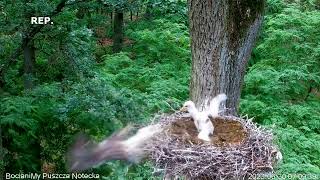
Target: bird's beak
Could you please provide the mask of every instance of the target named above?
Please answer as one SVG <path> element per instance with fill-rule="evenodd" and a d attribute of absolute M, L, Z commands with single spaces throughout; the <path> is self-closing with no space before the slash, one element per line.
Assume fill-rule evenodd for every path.
<path fill-rule="evenodd" d="M 182 112 L 187 112 L 187 108 L 185 107 L 183 107 L 179 110 Z"/>

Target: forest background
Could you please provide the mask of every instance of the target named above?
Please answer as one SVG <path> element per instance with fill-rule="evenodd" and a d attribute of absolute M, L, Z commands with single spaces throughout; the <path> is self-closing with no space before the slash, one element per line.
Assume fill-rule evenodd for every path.
<path fill-rule="evenodd" d="M 1 82 L 0 92 L 1 102 L 0 106 L 1 144 L 1 173 L 8 172 L 66 172 L 64 155 L 75 134 L 82 131 L 99 140 L 129 123 L 148 124 L 155 114 L 172 112 L 180 107 L 189 97 L 189 86 L 191 66 L 190 40 L 188 30 L 188 9 L 186 0 L 141 0 L 131 1 L 127 0 L 65 1 L 62 8 L 58 9 L 64 0 L 42 1 L 0 1 L 0 60 Z M 320 22 L 320 0 L 268 0 L 266 4 L 264 22 L 247 68 L 240 101 L 240 114 L 254 117 L 254 121 L 265 127 L 273 130 L 284 158 L 276 172 L 280 174 L 298 173 L 305 174 L 320 174 Z M 151 179 L 153 170 L 152 164 L 148 162 L 136 165 L 115 161 L 87 171 L 98 173 L 106 179 Z M 31 57 L 35 57 L 32 66 L 28 68 L 24 61 L 26 54 L 18 53 L 26 33 L 34 33 Z M 112 42 L 116 42 L 114 28 L 120 11 L 124 18 L 123 28 L 124 32 L 123 44 L 116 48 Z M 39 26 L 30 26 L 30 16 L 39 16 L 45 14 L 51 14 L 53 25 Z"/>

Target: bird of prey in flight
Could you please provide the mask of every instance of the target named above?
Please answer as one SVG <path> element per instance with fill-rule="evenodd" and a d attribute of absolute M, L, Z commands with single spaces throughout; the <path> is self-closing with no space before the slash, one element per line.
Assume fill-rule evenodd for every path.
<path fill-rule="evenodd" d="M 122 160 L 137 163 L 144 157 L 146 153 L 144 148 L 147 143 L 150 143 L 152 137 L 157 133 L 161 132 L 162 128 L 158 125 L 149 125 L 138 130 L 137 133 L 128 138 L 127 137 L 132 130 L 132 126 L 128 126 L 120 131 L 115 133 L 101 142 L 99 143 L 89 139 L 88 137 L 82 134 L 78 135 L 78 136 L 74 144 L 72 145 L 67 154 L 67 167 L 69 171 L 74 172 L 79 172 L 102 164 L 107 161 L 114 160 Z"/>

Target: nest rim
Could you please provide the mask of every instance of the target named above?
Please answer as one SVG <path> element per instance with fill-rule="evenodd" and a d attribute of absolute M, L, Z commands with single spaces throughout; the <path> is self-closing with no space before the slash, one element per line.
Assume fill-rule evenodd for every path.
<path fill-rule="evenodd" d="M 207 143 L 201 144 L 190 144 L 180 141 L 165 130 L 159 136 L 155 137 L 153 144 L 147 148 L 150 153 L 149 158 L 153 163 L 158 172 L 162 172 L 166 175 L 179 177 L 183 176 L 189 179 L 241 179 L 252 176 L 254 174 L 273 171 L 274 165 L 275 167 L 274 155 L 277 149 L 276 145 L 273 142 L 273 135 L 271 131 L 262 127 L 258 127 L 248 116 L 239 117 L 231 116 L 220 116 L 227 121 L 236 121 L 240 123 L 245 131 L 248 133 L 244 141 L 238 144 L 230 144 L 226 146 L 216 146 Z M 173 123 L 182 118 L 186 117 L 186 114 L 181 112 L 176 112 L 167 116 L 166 114 L 155 117 L 154 122 L 161 125 L 163 129 L 168 129 Z"/>

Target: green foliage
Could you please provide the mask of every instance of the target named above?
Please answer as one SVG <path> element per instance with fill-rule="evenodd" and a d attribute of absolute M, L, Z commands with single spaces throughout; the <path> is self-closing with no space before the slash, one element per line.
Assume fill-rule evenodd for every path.
<path fill-rule="evenodd" d="M 320 32 L 318 27 L 320 26 L 320 12 L 313 9 L 312 1 L 298 2 L 285 3 L 285 1 L 271 0 L 268 3 L 268 13 L 265 18 L 264 29 L 262 33 L 262 37 L 254 51 L 254 56 L 251 61 L 251 64 L 246 75 L 240 107 L 242 113 L 254 117 L 257 122 L 266 125 L 276 125 L 274 126 L 284 157 L 284 161 L 279 168 L 278 173 L 282 174 L 295 173 L 307 173 L 320 174 L 320 166 L 319 162 L 320 156 L 319 148 L 320 118 L 320 98 L 318 94 L 320 87 L 320 76 L 319 69 L 320 67 L 318 43 L 320 40 Z"/>
<path fill-rule="evenodd" d="M 190 60 L 189 41 L 186 25 L 170 22 L 162 19 L 153 21 L 154 28 L 152 30 L 144 28 L 150 23 L 142 22 L 138 24 L 131 24 L 128 28 L 127 35 L 135 41 L 135 45 L 126 49 L 127 53 L 122 53 L 104 56 L 104 62 L 103 71 L 104 75 L 113 82 L 115 86 L 128 88 L 144 97 L 147 105 L 147 109 L 152 113 L 158 112 L 159 110 L 164 111 L 172 110 L 172 108 L 178 108 L 182 100 L 187 99 L 188 95 L 189 67 Z"/>
<path fill-rule="evenodd" d="M 17 94 L 21 89 L 21 83 L 23 80 L 23 55 L 14 56 L 20 46 L 21 46 L 23 37 L 27 36 L 32 37 L 35 45 L 36 53 L 35 51 L 36 59 L 34 78 L 36 84 L 45 82 L 49 83 L 54 81 L 58 81 L 64 78 L 74 79 L 83 76 L 89 76 L 91 67 L 95 62 L 94 54 L 95 44 L 92 30 L 87 28 L 88 23 L 78 19 L 72 3 L 66 5 L 61 12 L 54 13 L 58 5 L 61 1 L 56 0 L 51 2 L 44 1 L 28 3 L 24 1 L 18 1 L 14 3 L 7 1 L 3 3 L 3 7 L 0 12 L 9 16 L 11 18 L 0 16 L 0 22 L 8 22 L 3 26 L 1 26 L 0 43 L 0 49 L 1 53 L 0 58 L 1 73 L 5 72 L 1 78 L 4 83 L 3 88 L 10 93 Z M 30 16 L 47 16 L 52 14 L 51 18 L 54 25 L 41 26 L 42 30 L 35 31 L 39 25 L 30 25 Z M 14 64 L 7 69 L 5 65 L 10 63 Z M 35 36 L 29 35 L 36 31 Z M 16 8 L 21 9 L 19 12 Z"/>
<path fill-rule="evenodd" d="M 24 91 L 22 78 L 23 70 L 23 56 L 16 57 L 16 62 L 6 69 L 0 91 L 1 102 L 0 113 L 5 159 L 5 172 L 40 172 L 42 163 L 47 162 L 54 164 L 56 173 L 66 172 L 64 156 L 75 134 L 82 131 L 99 140 L 129 123 L 146 123 L 156 113 L 169 112 L 179 108 L 184 100 L 188 99 L 191 61 L 190 42 L 188 31 L 187 1 L 183 0 L 116 1 L 105 0 L 103 1 L 68 1 L 69 5 L 52 18 L 55 25 L 45 26 L 34 38 L 36 53 L 35 75 L 36 87 L 30 91 Z M 268 0 L 265 19 L 261 36 L 249 64 L 244 82 L 240 107 L 241 113 L 254 117 L 256 122 L 274 130 L 284 157 L 283 163 L 278 167 L 278 174 L 299 173 L 320 173 L 320 146 L 319 142 L 320 124 L 320 45 L 320 17 L 318 0 L 297 1 L 285 0 Z M 60 1 L 33 1 L 28 3 L 19 0 L 14 2 L 8 1 L 0 1 L 0 71 L 9 61 L 13 53 L 21 43 L 22 35 L 32 28 L 29 22 L 29 15 L 40 15 L 51 13 Z M 110 45 L 98 44 L 97 41 L 111 36 L 112 26 L 109 13 L 116 9 L 126 11 L 139 11 L 141 17 L 147 5 L 154 20 L 143 19 L 125 23 L 125 35 L 129 42 L 125 42 L 123 52 L 112 54 Z M 153 174 L 153 168 L 150 162 L 137 165 L 117 161 L 106 163 L 100 167 L 87 171 L 98 173 L 105 179 L 161 179 Z"/>
<path fill-rule="evenodd" d="M 124 52 L 117 54 L 109 54 L 108 46 L 97 46 L 95 41 L 99 38 L 111 37 L 110 19 L 109 14 L 113 9 L 137 11 L 139 6 L 149 2 L 135 1 L 116 1 L 69 2 L 57 15 L 51 17 L 55 25 L 45 26 L 34 37 L 36 52 L 36 61 L 34 74 L 36 86 L 32 91 L 24 92 L 23 87 L 23 56 L 16 57 L 17 61 L 6 70 L 2 88 L 6 91 L 2 95 L 0 112 L 3 143 L 5 150 L 5 172 L 41 172 L 41 166 L 46 162 L 55 166 L 55 172 L 62 173 L 66 171 L 64 155 L 74 136 L 78 132 L 83 131 L 99 140 L 129 123 L 142 123 L 151 117 L 154 113 L 176 109 L 188 95 L 189 65 L 190 61 L 189 40 L 186 26 L 176 22 L 182 22 L 186 12 L 185 1 L 176 4 L 172 1 L 167 9 L 171 17 L 171 21 L 159 19 L 152 22 L 140 21 L 130 23 L 126 28 L 126 33 L 135 45 L 124 48 Z M 28 17 L 37 15 L 42 16 L 52 13 L 60 1 L 56 0 L 51 2 L 42 1 L 27 3 L 23 1 L 10 2 L 6 1 L 0 3 L 0 13 L 6 15 L 0 17 L 1 28 L 0 39 L 0 56 L 1 68 L 8 63 L 14 51 L 21 45 L 22 35 L 31 31 L 35 26 L 30 26 Z M 150 179 L 153 170 L 152 165 L 148 162 L 142 165 L 129 165 L 118 162 L 109 162 L 97 169 L 89 170 L 100 174 L 106 179 Z M 179 20 L 172 20 L 176 10 L 180 11 Z M 163 13 L 159 10 L 153 9 L 155 14 Z M 17 19 L 10 22 L 8 17 Z M 22 8 L 27 11 L 17 11 Z M 153 5 L 158 8 L 161 4 Z M 100 64 L 96 64 L 96 59 Z"/>
<path fill-rule="evenodd" d="M 188 24 L 188 20 L 187 13 L 188 9 L 186 0 L 153 0 L 153 8 L 152 10 L 155 17 L 159 17 L 163 18 L 164 13 L 165 14 L 165 18 L 173 22 Z"/>
<path fill-rule="evenodd" d="M 188 50 L 190 46 L 189 43 L 188 30 L 186 25 L 179 23 L 172 23 L 166 20 L 160 19 L 152 22 L 153 27 L 146 28 L 140 29 L 143 24 L 136 28 L 133 24 L 134 29 L 128 28 L 127 32 L 128 36 L 133 38 L 137 43 L 132 50 L 136 55 L 137 58 L 145 58 L 150 65 L 154 63 L 164 63 L 171 60 L 178 59 L 182 62 L 190 62 L 190 51 Z M 143 53 L 140 51 L 145 51 L 148 53 Z"/>
<path fill-rule="evenodd" d="M 25 97 L 12 97 L 10 98 L 3 98 L 1 102 L 1 123 L 2 133 L 4 137 L 2 140 L 5 148 L 5 156 L 4 160 L 6 168 L 9 166 L 13 169 L 22 169 L 34 171 L 38 169 L 38 164 L 39 160 L 37 156 L 38 151 L 36 148 L 32 151 L 25 151 L 25 149 L 32 149 L 37 143 L 36 136 L 37 122 L 29 116 L 34 112 L 34 107 L 31 103 L 32 99 Z M 20 154 L 16 152 L 24 152 Z"/>
<path fill-rule="evenodd" d="M 151 163 L 149 162 L 145 162 L 147 163 L 137 165 L 133 164 L 128 164 L 118 161 L 114 162 L 108 162 L 101 168 L 105 167 L 105 171 L 109 171 L 109 174 L 105 174 L 108 176 L 103 176 L 102 179 L 109 180 L 118 180 L 135 179 L 139 180 L 150 179 L 154 180 L 161 179 L 161 177 L 156 177 L 152 176 L 153 168 Z"/>
<path fill-rule="evenodd" d="M 84 131 L 95 136 L 100 138 L 110 134 L 115 130 L 130 122 L 141 122 L 143 119 L 141 110 L 137 104 L 139 102 L 130 92 L 123 90 L 117 90 L 108 84 L 108 82 L 98 77 L 88 79 L 83 79 L 79 83 L 67 82 L 40 86 L 24 97 L 12 97 L 4 98 L 1 107 L 1 125 L 4 130 L 5 139 L 4 144 L 10 154 L 7 154 L 8 162 L 7 167 L 11 167 L 9 171 L 22 170 L 39 171 L 40 160 L 55 163 L 56 167 L 59 172 L 65 172 L 64 158 L 64 154 L 74 134 L 80 131 Z M 26 151 L 26 149 L 34 149 L 31 151 Z M 40 157 L 35 154 L 40 153 Z"/>
<path fill-rule="evenodd" d="M 140 0 L 102 0 L 103 4 L 113 10 L 122 12 L 131 11 L 135 12 L 138 11 L 139 7 L 140 9 L 142 5 L 143 7 L 144 1 Z"/>

